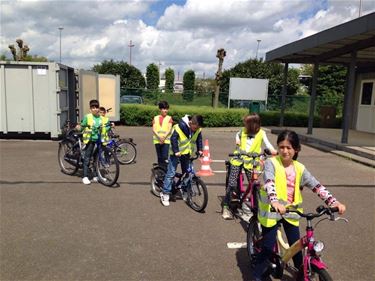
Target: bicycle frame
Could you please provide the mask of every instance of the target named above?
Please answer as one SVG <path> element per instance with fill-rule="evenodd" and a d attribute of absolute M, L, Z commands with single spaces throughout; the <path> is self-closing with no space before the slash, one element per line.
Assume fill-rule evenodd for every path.
<path fill-rule="evenodd" d="M 322 215 L 327 211 L 321 211 L 320 214 L 303 214 L 294 210 L 290 210 L 290 212 L 296 212 L 306 218 L 307 222 L 306 230 L 306 234 L 290 246 L 283 239 L 281 230 L 281 226 L 280 224 L 277 233 L 275 251 L 279 256 L 283 264 L 287 264 L 297 253 L 304 250 L 303 257 L 303 262 L 304 280 L 307 281 L 309 280 L 309 275 L 311 272 L 311 265 L 313 265 L 319 269 L 327 269 L 327 266 L 316 252 L 314 248 L 314 243 L 317 242 L 314 237 L 314 228 L 312 225 L 312 219 L 318 217 Z M 321 206 L 316 209 L 318 210 L 328 210 L 322 206 Z M 334 210 L 329 215 L 331 216 L 331 220 L 335 220 L 333 214 Z M 348 221 L 343 218 L 337 218 L 336 220 L 342 219 Z M 316 225 L 321 221 L 325 219 L 320 220 Z"/>

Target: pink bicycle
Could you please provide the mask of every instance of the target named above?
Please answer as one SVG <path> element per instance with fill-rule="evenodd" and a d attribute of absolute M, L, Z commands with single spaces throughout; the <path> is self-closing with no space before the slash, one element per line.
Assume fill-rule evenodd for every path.
<path fill-rule="evenodd" d="M 253 214 L 257 214 L 257 196 L 260 186 L 260 177 L 263 172 L 263 164 L 266 159 L 272 154 L 268 149 L 265 149 L 263 153 L 235 153 L 227 155 L 236 159 L 242 160 L 244 156 L 249 158 L 252 165 L 252 170 L 250 170 L 251 176 L 250 180 L 247 186 L 244 183 L 244 177 L 241 171 L 237 184 L 237 189 L 233 192 L 231 201 L 229 207 L 234 215 L 235 215 L 246 221 L 248 221 Z M 228 181 L 229 173 L 230 162 L 226 161 L 227 174 L 226 175 L 226 186 L 228 185 Z"/>
<path fill-rule="evenodd" d="M 299 270 L 297 280 L 310 281 L 314 280 L 325 281 L 332 281 L 332 279 L 327 271 L 327 267 L 320 257 L 320 254 L 324 248 L 323 241 L 315 240 L 314 233 L 314 228 L 312 224 L 313 219 L 326 215 L 326 217 L 318 221 L 315 225 L 315 227 L 322 221 L 328 219 L 331 221 L 343 220 L 348 222 L 347 218 L 335 217 L 334 213 L 338 212 L 338 208 L 331 208 L 323 206 L 320 206 L 316 209 L 316 213 L 303 213 L 291 207 L 287 207 L 287 212 L 293 212 L 306 219 L 307 223 L 305 236 L 302 237 L 292 245 L 290 247 L 282 238 L 280 223 L 277 233 L 276 243 L 273 254 L 270 259 L 270 265 L 263 278 L 267 278 L 271 274 L 274 278 L 281 279 L 285 268 L 289 267 L 297 271 L 297 270 L 287 263 L 301 250 L 303 253 L 303 268 Z M 251 263 L 253 267 L 257 254 L 261 251 L 262 235 L 262 228 L 255 215 L 250 220 L 247 235 L 247 248 Z"/>

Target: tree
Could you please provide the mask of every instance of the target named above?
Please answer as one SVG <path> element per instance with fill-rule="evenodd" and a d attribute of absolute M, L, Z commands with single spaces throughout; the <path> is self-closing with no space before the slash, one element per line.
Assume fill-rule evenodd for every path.
<path fill-rule="evenodd" d="M 345 85 L 347 70 L 344 66 L 340 65 L 321 65 L 318 70 L 317 93 L 317 101 L 316 108 L 318 113 L 322 105 L 329 105 L 334 106 L 337 110 L 338 114 L 341 114 L 341 109 L 342 111 L 345 89 Z M 303 65 L 300 71 L 304 74 L 312 76 L 313 74 L 313 65 Z M 310 83 L 308 92 L 311 93 L 311 83 Z"/>
<path fill-rule="evenodd" d="M 175 77 L 174 70 L 170 68 L 167 68 L 165 71 L 165 91 L 168 93 L 173 93 L 174 87 L 174 79 Z"/>
<path fill-rule="evenodd" d="M 218 66 L 218 70 L 217 70 L 215 79 L 216 81 L 216 88 L 214 94 L 213 107 L 216 108 L 218 107 L 219 96 L 220 92 L 220 87 L 222 80 L 222 67 L 224 59 L 224 58 L 226 55 L 226 51 L 222 48 L 217 50 L 217 54 L 216 56 L 219 60 Z"/>
<path fill-rule="evenodd" d="M 157 65 L 153 63 L 152 63 L 147 66 L 146 75 L 147 85 L 147 89 L 155 90 L 158 89 L 159 85 L 159 77 L 160 77 L 159 73 L 159 69 Z"/>
<path fill-rule="evenodd" d="M 111 60 L 106 60 L 99 64 L 93 66 L 92 70 L 101 74 L 105 74 L 120 75 L 120 88 L 137 89 L 144 89 L 146 84 L 145 85 L 145 80 L 140 70 L 133 66 L 127 63 L 122 61 L 118 62 Z"/>
<path fill-rule="evenodd" d="M 188 101 L 192 101 L 194 97 L 195 76 L 195 72 L 192 70 L 188 70 L 188 71 L 184 73 L 183 80 L 183 91 L 182 96 L 184 100 Z"/>
<path fill-rule="evenodd" d="M 216 88 L 216 80 L 212 79 L 196 79 L 195 82 L 195 91 L 197 95 L 213 94 Z"/>

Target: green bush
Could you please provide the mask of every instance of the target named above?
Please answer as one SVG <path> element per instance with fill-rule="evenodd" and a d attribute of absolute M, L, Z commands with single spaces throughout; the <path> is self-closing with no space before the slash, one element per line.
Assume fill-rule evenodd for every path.
<path fill-rule="evenodd" d="M 248 109 L 229 109 L 219 108 L 214 110 L 212 107 L 196 106 L 198 107 L 186 106 L 174 106 L 170 108 L 169 113 L 172 117 L 175 123 L 179 121 L 185 114 L 193 115 L 198 114 L 202 115 L 204 119 L 204 127 L 238 127 L 243 126 L 242 119 L 248 113 Z M 121 120 L 123 124 L 134 126 L 151 126 L 152 124 L 153 117 L 159 114 L 158 106 L 134 104 L 121 104 Z M 308 113 L 300 113 L 286 112 L 284 116 L 284 125 L 290 127 L 308 127 Z M 262 126 L 278 126 L 280 119 L 280 112 L 272 111 L 265 111 L 260 113 Z M 318 116 L 314 116 L 314 127 L 319 127 L 320 119 Z M 340 126 L 341 120 L 337 120 L 337 126 Z"/>

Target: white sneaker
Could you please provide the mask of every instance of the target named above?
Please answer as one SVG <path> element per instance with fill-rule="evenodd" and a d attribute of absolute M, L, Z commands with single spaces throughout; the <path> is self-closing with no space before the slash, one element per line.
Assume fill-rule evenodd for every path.
<path fill-rule="evenodd" d="M 250 214 L 251 212 L 251 210 L 249 206 L 244 202 L 243 202 L 241 207 L 244 213 L 246 214 Z"/>
<path fill-rule="evenodd" d="M 86 177 L 82 178 L 82 180 L 83 184 L 87 185 L 91 184 L 91 181 L 87 178 L 89 177 Z"/>
<path fill-rule="evenodd" d="M 181 190 L 181 196 L 184 202 L 185 201 L 186 202 L 188 198 L 188 193 L 185 191 Z"/>
<path fill-rule="evenodd" d="M 165 206 L 169 206 L 169 194 L 164 194 L 162 191 L 160 194 L 161 203 Z"/>
<path fill-rule="evenodd" d="M 227 206 L 225 206 L 223 207 L 222 218 L 224 218 L 222 219 L 229 220 L 233 219 L 233 215 Z"/>
<path fill-rule="evenodd" d="M 93 177 L 91 181 L 92 182 L 97 183 L 99 181 L 98 177 Z"/>

